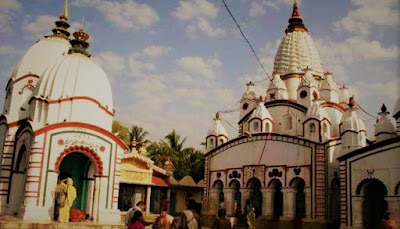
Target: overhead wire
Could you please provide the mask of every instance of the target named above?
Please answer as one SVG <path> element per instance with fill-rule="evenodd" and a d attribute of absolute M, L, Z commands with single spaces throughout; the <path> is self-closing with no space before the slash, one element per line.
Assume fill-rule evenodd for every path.
<path fill-rule="evenodd" d="M 230 10 L 225 1 L 226 0 L 222 0 L 223 3 L 226 9 L 235 23 L 239 30 L 242 36 L 245 40 L 249 46 L 254 55 L 258 62 L 264 72 L 268 77 L 270 79 L 271 79 L 270 75 L 268 73 L 261 62 L 254 49 L 247 37 L 244 34 L 239 24 Z"/>

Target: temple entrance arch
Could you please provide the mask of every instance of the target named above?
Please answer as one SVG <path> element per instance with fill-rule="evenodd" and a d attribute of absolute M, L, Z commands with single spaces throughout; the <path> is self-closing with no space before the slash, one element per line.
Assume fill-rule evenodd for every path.
<path fill-rule="evenodd" d="M 281 181 L 277 179 L 274 179 L 270 182 L 269 187 L 273 189 L 273 199 L 272 197 L 273 203 L 273 216 L 277 218 L 278 218 L 283 215 L 283 200 L 282 185 Z"/>
<path fill-rule="evenodd" d="M 256 178 L 251 178 L 247 183 L 247 187 L 249 188 L 250 194 L 250 201 L 252 206 L 254 207 L 256 215 L 259 216 L 262 214 L 262 197 L 261 188 L 262 186 L 260 180 Z"/>
<path fill-rule="evenodd" d="M 29 161 L 29 153 L 25 145 L 22 145 L 19 150 L 17 156 L 15 164 L 13 168 L 12 183 L 12 185 L 10 195 L 10 200 L 11 198 L 10 204 L 12 208 L 12 214 L 17 215 L 22 205 L 25 198 L 25 189 L 27 176 L 27 172 Z"/>
<path fill-rule="evenodd" d="M 357 194 L 361 194 L 363 196 L 362 211 L 362 221 L 364 228 L 376 228 L 381 221 L 384 214 L 388 209 L 388 205 L 384 198 L 387 194 L 387 189 L 385 185 L 381 181 L 377 179 L 367 179 L 362 181 L 357 188 Z"/>
<path fill-rule="evenodd" d="M 216 180 L 213 186 L 217 191 L 217 208 L 215 209 L 223 208 L 224 202 L 224 197 L 223 186 L 223 182 L 221 180 L 217 180 L 217 182 Z"/>
<path fill-rule="evenodd" d="M 306 206 L 305 195 L 304 191 L 305 183 L 303 179 L 299 178 L 295 178 L 290 182 L 290 186 L 291 186 L 296 190 L 295 203 L 295 213 L 296 217 L 302 218 L 305 217 L 306 213 Z"/>
<path fill-rule="evenodd" d="M 73 184 L 77 191 L 77 196 L 73 204 L 72 208 L 83 210 L 88 215 L 93 219 L 96 219 L 98 214 L 97 209 L 98 202 L 96 196 L 98 196 L 100 191 L 98 186 L 98 178 L 103 174 L 103 165 L 101 160 L 95 151 L 89 147 L 79 146 L 70 146 L 63 151 L 57 158 L 55 165 L 55 169 L 59 172 L 58 179 L 59 181 L 69 177 L 73 179 Z"/>
<path fill-rule="evenodd" d="M 236 216 L 236 213 L 240 214 L 241 210 L 241 207 L 242 195 L 240 191 L 240 182 L 237 180 L 232 180 L 229 185 L 229 187 L 233 189 L 233 207 L 232 211 Z"/>
<path fill-rule="evenodd" d="M 331 212 L 330 210 L 331 216 L 330 214 L 332 222 L 336 225 L 340 225 L 340 181 L 338 178 L 334 178 L 331 183 L 330 194 L 330 206 Z"/>
<path fill-rule="evenodd" d="M 59 180 L 62 180 L 68 177 L 72 178 L 73 184 L 77 191 L 77 196 L 74 202 L 72 207 L 76 209 L 84 210 L 84 211 L 88 212 L 88 198 L 90 198 L 89 191 L 90 187 L 89 186 L 89 181 L 94 179 L 93 175 L 94 167 L 92 162 L 86 155 L 76 152 L 69 154 L 65 156 L 61 162 L 59 170 Z"/>

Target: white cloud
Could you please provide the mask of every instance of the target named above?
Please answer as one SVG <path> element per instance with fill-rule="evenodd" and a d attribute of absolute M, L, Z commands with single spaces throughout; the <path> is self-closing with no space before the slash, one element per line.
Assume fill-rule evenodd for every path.
<path fill-rule="evenodd" d="M 219 60 L 215 58 L 209 59 L 205 59 L 201 57 L 182 57 L 176 61 L 177 63 L 182 69 L 187 71 L 201 76 L 205 78 L 206 79 L 215 79 L 216 77 L 216 70 L 220 68 L 222 64 Z"/>
<path fill-rule="evenodd" d="M 250 7 L 249 12 L 250 17 L 257 17 L 262 16 L 266 14 L 266 10 L 264 6 L 259 2 L 255 1 L 253 1 L 250 3 Z"/>
<path fill-rule="evenodd" d="M 171 47 L 167 47 L 155 45 L 151 45 L 143 49 L 143 53 L 148 56 L 153 57 L 158 57 L 163 56 L 168 54 L 172 49 Z"/>
<path fill-rule="evenodd" d="M 210 37 L 217 37 L 224 36 L 225 34 L 225 30 L 221 28 L 215 27 L 206 19 L 204 18 L 198 18 L 198 22 L 197 27 L 199 31 L 204 32 L 202 33 Z"/>
<path fill-rule="evenodd" d="M 398 48 L 397 46 L 383 47 L 380 42 L 375 40 L 371 41 L 365 39 L 361 37 L 351 37 L 344 41 L 337 42 L 329 41 L 325 41 L 317 40 L 316 44 L 320 50 L 321 58 L 324 62 L 325 68 L 331 65 L 336 66 L 340 66 L 345 67 L 354 63 L 365 61 L 369 61 L 373 60 L 375 61 L 394 60 L 399 57 Z"/>
<path fill-rule="evenodd" d="M 76 6 L 83 7 L 95 7 L 99 12 L 103 14 L 108 21 L 120 28 L 125 29 L 131 29 L 129 28 L 139 29 L 148 27 L 152 25 L 160 20 L 159 16 L 156 10 L 147 4 L 145 3 L 138 3 L 132 0 L 126 0 L 123 2 L 108 1 L 92 0 L 77 0 L 72 3 Z"/>
<path fill-rule="evenodd" d="M 200 17 L 215 18 L 216 18 L 218 13 L 218 9 L 215 4 L 211 3 L 206 0 L 195 0 L 193 1 L 181 1 L 179 2 L 179 6 L 173 11 L 172 15 L 178 19 L 182 20 L 186 20 Z"/>
<path fill-rule="evenodd" d="M 30 22 L 26 20 L 24 21 L 23 25 L 23 29 L 27 32 L 36 36 L 41 36 L 50 34 L 51 28 L 54 27 L 54 23 L 57 19 L 55 16 L 51 15 L 40 15 L 34 20 Z"/>
<path fill-rule="evenodd" d="M 108 52 L 102 52 L 92 58 L 95 60 L 102 67 L 103 67 L 106 72 L 111 74 L 120 71 L 124 70 L 126 66 L 125 59 L 125 58 L 114 53 L 110 51 L 106 51 Z"/>
<path fill-rule="evenodd" d="M 0 33 L 4 33 L 10 31 L 11 27 L 12 26 L 10 25 L 14 23 L 15 13 L 17 11 L 21 8 L 22 4 L 17 0 L 1 0 L 0 3 Z"/>
<path fill-rule="evenodd" d="M 382 26 L 397 27 L 399 22 L 398 17 L 400 12 L 397 7 L 398 1 L 396 0 L 382 0 L 378 1 L 372 0 L 351 0 L 352 4 L 357 8 L 349 11 L 347 15 L 334 23 L 334 27 L 338 30 L 342 30 L 357 34 L 363 35 L 365 36 L 370 34 L 372 26 Z"/>
<path fill-rule="evenodd" d="M 0 3 L 0 10 L 4 11 L 17 10 L 21 8 L 22 6 L 22 4 L 17 0 L 1 0 Z"/>
<path fill-rule="evenodd" d="M 193 1 L 180 1 L 179 5 L 172 13 L 173 16 L 179 20 L 184 21 L 189 21 L 189 23 L 185 28 L 186 34 L 190 37 L 194 38 L 199 32 L 209 37 L 220 37 L 225 35 L 225 29 L 218 27 L 217 23 L 215 23 L 218 13 L 218 8 L 215 4 L 210 2 L 206 0 L 195 0 Z"/>
<path fill-rule="evenodd" d="M 133 76 L 134 77 L 143 76 L 143 73 L 144 74 L 155 69 L 155 67 L 153 63 L 147 62 L 142 61 L 133 55 L 130 55 L 127 60 L 127 64 L 129 68 L 129 74 L 132 74 Z"/>

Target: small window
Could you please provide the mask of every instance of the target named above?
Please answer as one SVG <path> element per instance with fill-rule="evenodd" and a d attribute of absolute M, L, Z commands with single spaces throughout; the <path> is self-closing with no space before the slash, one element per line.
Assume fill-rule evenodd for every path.
<path fill-rule="evenodd" d="M 214 148 L 214 139 L 211 138 L 209 141 L 209 148 Z"/>
<path fill-rule="evenodd" d="M 244 103 L 242 107 L 244 111 L 245 110 L 248 108 L 248 105 L 249 107 L 248 103 Z"/>
<path fill-rule="evenodd" d="M 258 130 L 259 132 L 259 124 L 257 121 L 253 123 L 253 131 L 257 132 Z"/>
<path fill-rule="evenodd" d="M 310 133 L 315 133 L 316 132 L 316 128 L 314 123 L 311 123 L 310 126 Z"/>
<path fill-rule="evenodd" d="M 268 122 L 265 124 L 265 132 L 269 132 L 270 130 L 270 126 Z"/>
<path fill-rule="evenodd" d="M 220 145 L 224 144 L 224 140 L 222 139 L 220 139 Z"/>
<path fill-rule="evenodd" d="M 293 120 L 291 115 L 289 114 L 288 114 L 284 116 L 285 128 L 289 130 L 290 130 L 294 127 L 292 127 L 292 122 Z"/>
<path fill-rule="evenodd" d="M 323 126 L 323 131 L 326 135 L 328 132 L 328 127 L 326 123 L 324 123 Z"/>

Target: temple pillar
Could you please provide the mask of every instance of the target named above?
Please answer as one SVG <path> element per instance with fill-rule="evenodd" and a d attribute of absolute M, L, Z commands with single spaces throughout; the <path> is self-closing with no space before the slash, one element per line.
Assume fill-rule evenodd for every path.
<path fill-rule="evenodd" d="M 267 215 L 269 202 L 271 202 L 270 198 L 269 200 L 269 196 L 268 189 L 270 188 L 263 188 L 261 189 L 262 197 L 262 216 L 266 216 Z"/>
<path fill-rule="evenodd" d="M 363 221 L 362 217 L 363 209 L 363 204 L 364 198 L 362 197 L 357 196 L 352 198 L 352 203 L 353 207 L 352 208 L 353 224 L 352 226 L 356 228 L 362 228 L 363 226 Z"/>
<path fill-rule="evenodd" d="M 208 207 L 208 212 L 211 214 L 216 214 L 217 212 L 218 207 L 219 203 L 219 194 L 220 190 L 219 189 L 211 188 L 209 190 L 209 195 L 208 202 L 209 200 Z"/>
<path fill-rule="evenodd" d="M 295 208 L 296 192 L 297 192 L 294 188 L 290 187 L 284 187 L 283 189 L 282 187 L 283 199 L 283 217 L 290 219 L 296 218 L 295 217 Z"/>
<path fill-rule="evenodd" d="M 235 189 L 231 188 L 225 188 L 223 189 L 224 195 L 224 208 L 225 206 L 227 216 L 230 216 L 234 214 L 234 197 Z"/>
<path fill-rule="evenodd" d="M 265 208 L 263 208 L 263 215 L 270 217 L 272 217 L 274 214 L 274 197 L 275 189 L 271 188 L 266 188 L 265 190 L 265 194 L 263 191 L 263 199 L 265 195 Z"/>
<path fill-rule="evenodd" d="M 312 218 L 311 211 L 312 207 L 311 202 L 311 187 L 305 187 L 303 193 L 304 191 L 305 197 L 305 217 L 308 218 Z"/>
<path fill-rule="evenodd" d="M 146 199 L 146 215 L 149 215 L 150 213 L 150 209 L 151 193 L 151 186 L 147 186 Z"/>
<path fill-rule="evenodd" d="M 247 198 L 248 199 L 250 199 L 250 189 L 246 188 L 241 188 L 240 190 L 242 194 L 242 198 L 241 202 L 242 212 L 245 212 L 245 207 Z"/>

